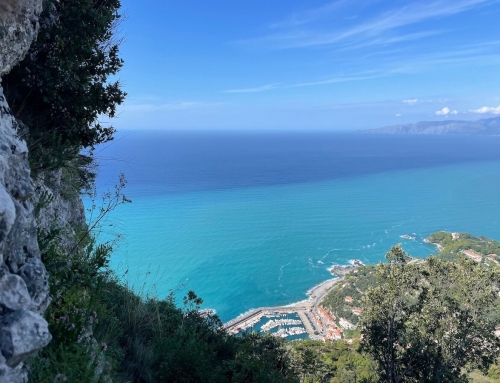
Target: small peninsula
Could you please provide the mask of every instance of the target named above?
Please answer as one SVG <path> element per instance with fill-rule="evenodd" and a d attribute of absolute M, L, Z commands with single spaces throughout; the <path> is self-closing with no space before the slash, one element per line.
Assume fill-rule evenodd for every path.
<path fill-rule="evenodd" d="M 296 334 L 297 325 L 305 329 L 301 333 L 306 333 L 311 340 L 333 341 L 342 339 L 350 343 L 360 340 L 361 333 L 358 327 L 359 319 L 363 316 L 362 303 L 362 298 L 367 290 L 377 286 L 376 272 L 376 265 L 365 265 L 356 259 L 352 264 L 343 266 L 335 265 L 329 269 L 330 273 L 337 278 L 330 279 L 311 289 L 307 292 L 309 299 L 285 306 L 273 307 L 262 307 L 251 310 L 226 323 L 224 327 L 234 334 L 249 331 L 259 330 L 263 333 L 278 326 L 282 331 L 269 332 L 272 335 L 292 340 Z M 439 231 L 431 234 L 423 241 L 436 245 L 439 258 L 448 261 L 455 262 L 458 254 L 491 268 L 496 268 L 500 266 L 500 242 L 481 236 L 477 237 L 467 233 Z M 410 262 L 421 263 L 425 260 L 408 256 Z M 289 320 L 290 315 L 294 315 L 298 320 Z"/>
<path fill-rule="evenodd" d="M 472 121 L 459 120 L 437 121 L 424 121 L 408 124 L 402 124 L 372 129 L 356 131 L 357 133 L 370 134 L 421 134 L 444 135 L 472 135 L 495 136 L 500 135 L 500 117 L 492 117 L 494 118 L 483 119 Z"/>

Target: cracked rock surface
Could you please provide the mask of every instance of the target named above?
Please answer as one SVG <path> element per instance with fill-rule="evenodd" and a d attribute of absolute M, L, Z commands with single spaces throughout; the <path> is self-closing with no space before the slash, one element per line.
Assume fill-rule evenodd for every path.
<path fill-rule="evenodd" d="M 0 0 L 0 75 L 7 73 L 11 70 L 13 66 L 23 59 L 32 42 L 38 33 L 38 17 L 42 9 L 42 0 Z"/>
<path fill-rule="evenodd" d="M 0 86 L 0 382 L 5 383 L 26 382 L 26 373 L 22 366 L 24 361 L 35 352 L 47 345 L 51 339 L 46 322 L 42 315 L 50 302 L 47 272 L 40 258 L 33 203 L 29 200 L 33 195 L 34 191 L 31 180 L 28 159 L 28 152 L 25 142 L 16 137 L 16 120 L 11 116 Z"/>
<path fill-rule="evenodd" d="M 50 301 L 47 272 L 41 260 L 37 239 L 37 230 L 32 199 L 34 192 L 28 160 L 28 149 L 25 142 L 17 136 L 18 125 L 10 111 L 0 86 L 0 383 L 18 383 L 27 381 L 27 375 L 23 365 L 28 357 L 48 344 L 51 338 L 46 321 L 42 316 Z M 0 0 L 0 75 L 7 73 L 24 57 L 38 31 L 38 16 L 41 11 L 42 0 Z"/>

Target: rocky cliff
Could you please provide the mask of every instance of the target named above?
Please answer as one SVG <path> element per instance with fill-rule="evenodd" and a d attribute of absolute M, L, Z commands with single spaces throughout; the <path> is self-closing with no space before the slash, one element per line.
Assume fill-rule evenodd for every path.
<path fill-rule="evenodd" d="M 34 213 L 36 200 L 35 185 L 30 176 L 27 145 L 18 135 L 19 125 L 11 113 L 0 86 L 0 382 L 5 383 L 26 382 L 27 375 L 23 364 L 30 355 L 47 345 L 51 339 L 43 314 L 50 302 L 47 272 L 41 260 L 40 252 L 37 240 L 37 226 Z M 0 75 L 7 73 L 17 62 L 23 58 L 38 31 L 38 16 L 41 11 L 42 0 L 2 0 L 0 7 Z"/>

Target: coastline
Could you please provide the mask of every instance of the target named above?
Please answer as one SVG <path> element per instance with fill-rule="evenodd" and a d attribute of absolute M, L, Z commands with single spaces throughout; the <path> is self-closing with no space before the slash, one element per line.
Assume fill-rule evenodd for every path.
<path fill-rule="evenodd" d="M 308 289 L 306 293 L 309 297 L 305 299 L 285 305 L 269 307 L 260 307 L 251 309 L 224 323 L 224 328 L 235 328 L 238 324 L 247 322 L 264 316 L 265 312 L 278 311 L 286 312 L 289 311 L 299 311 L 310 310 L 318 306 L 321 301 L 336 284 L 345 278 L 342 276 L 332 278 L 328 279 Z"/>
<path fill-rule="evenodd" d="M 444 248 L 443 246 L 437 243 L 429 241 L 426 237 L 423 241 L 426 243 L 436 246 L 439 252 L 441 252 Z"/>
<path fill-rule="evenodd" d="M 326 280 L 314 286 L 306 291 L 306 294 L 310 297 L 306 300 L 310 300 L 315 294 L 316 290 L 317 290 L 326 285 L 335 284 L 338 280 L 342 278 L 343 277 L 335 277 Z"/>

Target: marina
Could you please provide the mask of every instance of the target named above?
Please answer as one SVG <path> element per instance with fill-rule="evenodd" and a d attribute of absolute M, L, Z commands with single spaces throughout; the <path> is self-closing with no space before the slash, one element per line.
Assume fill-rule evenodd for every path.
<path fill-rule="evenodd" d="M 265 332 L 275 328 L 276 327 L 288 326 L 293 325 L 302 325 L 302 321 L 300 320 L 288 319 L 280 319 L 276 320 L 271 320 L 262 326 L 261 327 L 261 332 Z"/>
<path fill-rule="evenodd" d="M 307 338 L 314 339 L 323 339 L 326 334 L 327 328 L 327 322 L 323 323 L 319 317 L 319 313 L 318 309 L 321 301 L 326 295 L 342 278 L 334 278 L 326 281 L 314 287 L 306 292 L 310 298 L 287 306 L 269 307 L 263 307 L 251 310 L 224 324 L 224 327 L 234 334 L 251 331 L 269 332 L 272 335 L 282 337 L 288 340 L 301 339 Z"/>

